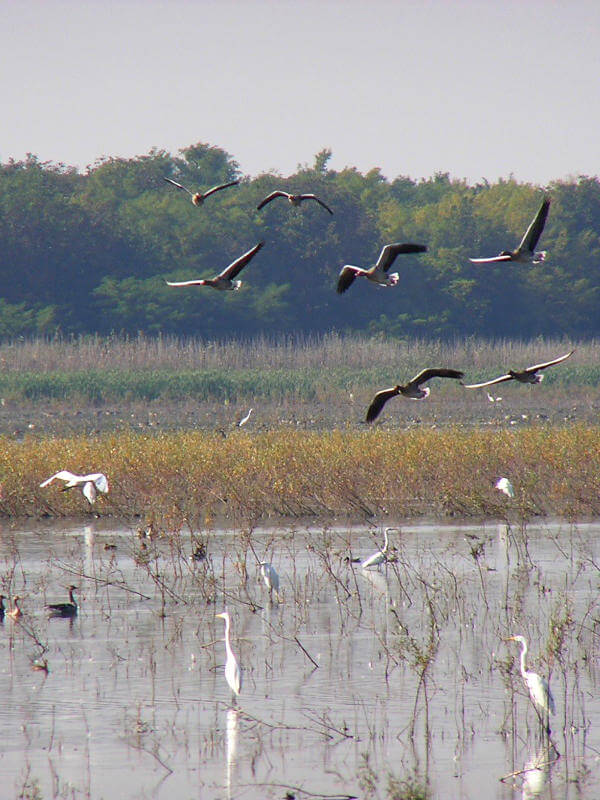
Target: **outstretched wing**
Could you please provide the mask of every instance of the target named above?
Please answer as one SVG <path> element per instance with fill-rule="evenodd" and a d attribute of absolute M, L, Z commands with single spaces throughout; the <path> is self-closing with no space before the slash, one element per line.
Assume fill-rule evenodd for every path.
<path fill-rule="evenodd" d="M 489 263 L 511 261 L 511 255 L 499 255 L 498 256 L 486 258 L 468 258 L 472 263 L 481 264 Z"/>
<path fill-rule="evenodd" d="M 398 395 L 400 387 L 396 386 L 391 388 L 381 391 L 376 394 L 367 411 L 366 418 L 367 423 L 373 422 L 378 416 L 389 399 Z"/>
<path fill-rule="evenodd" d="M 315 201 L 328 211 L 333 216 L 333 211 L 322 201 L 314 194 L 301 194 L 301 200 L 306 200 L 310 199 Z"/>
<path fill-rule="evenodd" d="M 56 479 L 60 480 L 69 481 L 80 477 L 66 470 L 61 470 L 49 478 L 44 481 L 40 484 L 40 488 L 43 488 L 49 485 Z"/>
<path fill-rule="evenodd" d="M 356 269 L 350 265 L 345 265 L 342 269 L 339 274 L 336 291 L 341 294 L 345 292 L 353 283 L 357 275 Z"/>
<path fill-rule="evenodd" d="M 103 473 L 93 473 L 85 476 L 88 480 L 93 482 L 97 490 L 103 493 L 108 493 L 109 490 L 107 478 Z"/>
<path fill-rule="evenodd" d="M 196 285 L 203 285 L 203 279 L 194 279 L 194 280 L 174 282 L 172 281 L 165 281 L 168 286 L 180 287 Z"/>
<path fill-rule="evenodd" d="M 215 186 L 203 193 L 203 198 L 205 199 L 209 196 L 226 188 L 234 186 L 239 184 L 238 180 L 233 181 L 218 185 Z"/>
<path fill-rule="evenodd" d="M 169 178 L 164 178 L 165 181 L 186 192 L 192 196 L 195 194 L 192 192 L 184 186 Z"/>
<path fill-rule="evenodd" d="M 257 211 L 261 209 L 267 204 L 277 197 L 283 197 L 288 198 L 289 196 L 286 192 L 279 190 L 274 191 L 261 201 L 257 207 Z"/>
<path fill-rule="evenodd" d="M 520 251 L 526 250 L 530 252 L 533 252 L 544 228 L 550 205 L 550 199 L 545 197 L 539 210 L 529 226 L 520 243 L 518 249 Z"/>
<path fill-rule="evenodd" d="M 484 382 L 476 384 L 469 385 L 463 384 L 464 388 L 470 389 L 474 389 L 486 387 L 492 385 L 499 383 L 508 381 L 514 379 L 510 374 L 506 374 L 497 378 Z"/>
<path fill-rule="evenodd" d="M 574 349 L 566 354 L 553 360 L 535 365 L 527 368 L 525 371 L 528 373 L 534 373 L 538 371 L 559 363 L 565 360 L 571 356 L 574 352 Z"/>
<path fill-rule="evenodd" d="M 386 272 L 392 265 L 396 257 L 401 254 L 420 253 L 427 251 L 427 247 L 423 245 L 411 243 L 393 243 L 383 247 L 376 265 L 376 267 Z"/>
<path fill-rule="evenodd" d="M 222 278 L 231 279 L 236 277 L 255 255 L 264 245 L 264 241 L 261 241 L 233 262 L 216 277 Z"/>
<path fill-rule="evenodd" d="M 461 379 L 464 377 L 464 373 L 458 370 L 443 368 L 428 368 L 423 370 L 419 373 L 410 381 L 408 385 L 412 385 L 419 386 L 424 383 L 435 377 Z"/>

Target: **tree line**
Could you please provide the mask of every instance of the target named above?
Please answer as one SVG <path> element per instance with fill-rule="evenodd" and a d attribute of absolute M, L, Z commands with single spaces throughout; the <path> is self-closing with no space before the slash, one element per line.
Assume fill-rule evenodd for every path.
<path fill-rule="evenodd" d="M 381 333 L 402 338 L 483 336 L 487 338 L 551 336 L 590 337 L 600 334 L 600 183 L 597 177 L 580 176 L 545 186 L 553 202 L 539 247 L 548 251 L 547 261 L 534 265 L 473 265 L 468 259 L 515 247 L 541 202 L 542 188 L 508 179 L 472 185 L 443 173 L 418 181 L 404 175 L 389 181 L 376 167 L 365 174 L 352 167 L 337 171 L 329 168 L 331 151 L 324 149 L 287 179 L 275 173 L 244 177 L 233 157 L 221 148 L 200 143 L 181 149 L 176 156 L 160 149 L 132 159 L 105 158 L 82 172 L 67 165 L 41 161 L 35 156 L 0 164 L 0 338 L 39 335 L 101 333 L 166 333 L 216 339 L 261 334 L 343 332 Z M 397 240 L 426 243 L 427 254 L 399 258 L 400 285 L 392 290 L 357 283 L 344 297 L 335 293 L 335 282 L 342 264 L 372 265 L 383 245 Z M 212 276 L 261 239 L 267 244 L 242 274 L 242 291 L 223 293 L 201 288 L 171 289 L 164 281 Z M 257 204 L 275 188 L 293 192 L 314 192 L 335 211 L 332 217 L 316 203 L 305 203 L 297 210 L 281 199 L 257 212 Z M 164 181 L 167 176 L 195 190 L 238 178 L 241 183 L 210 198 L 196 209 L 187 196 Z"/>

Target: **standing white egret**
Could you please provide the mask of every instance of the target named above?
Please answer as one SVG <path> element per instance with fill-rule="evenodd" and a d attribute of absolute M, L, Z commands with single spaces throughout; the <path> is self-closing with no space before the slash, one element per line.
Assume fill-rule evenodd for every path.
<path fill-rule="evenodd" d="M 279 601 L 279 583 L 280 585 L 279 577 L 273 566 L 268 562 L 264 561 L 260 563 L 261 573 L 265 584 L 269 590 L 270 596 L 274 591 Z"/>
<path fill-rule="evenodd" d="M 389 527 L 384 530 L 384 546 L 381 550 L 377 551 L 367 558 L 366 560 L 362 561 L 360 565 L 362 569 L 367 569 L 374 566 L 378 566 L 386 560 L 388 547 L 389 547 L 388 534 L 391 530 L 392 531 L 397 529 Z"/>
<path fill-rule="evenodd" d="M 65 481 L 65 486 L 60 490 L 64 492 L 76 487 L 80 487 L 84 495 L 90 504 L 94 503 L 96 499 L 98 491 L 106 494 L 109 490 L 108 482 L 106 476 L 102 473 L 93 473 L 81 476 L 73 473 L 67 470 L 61 470 L 40 484 L 40 489 L 49 485 L 55 480 L 60 480 Z"/>
<path fill-rule="evenodd" d="M 245 425 L 249 420 L 251 415 L 253 412 L 253 408 L 250 408 L 246 415 L 242 418 L 240 420 L 237 424 L 237 427 L 241 427 Z"/>
<path fill-rule="evenodd" d="M 525 684 L 529 692 L 530 697 L 536 707 L 540 709 L 543 713 L 547 731 L 549 732 L 548 719 L 549 713 L 555 713 L 555 703 L 548 683 L 546 679 L 537 673 L 527 670 L 525 661 L 528 650 L 528 644 L 526 638 L 521 635 L 509 636 L 506 641 L 516 641 L 521 645 L 520 664 L 520 670 Z"/>
<path fill-rule="evenodd" d="M 230 616 L 228 612 L 224 611 L 215 616 L 225 620 L 225 640 L 226 654 L 225 677 L 228 684 L 234 694 L 239 696 L 242 685 L 242 677 L 240 667 L 232 650 L 230 642 Z"/>
<path fill-rule="evenodd" d="M 515 495 L 514 487 L 513 486 L 509 479 L 505 477 L 501 477 L 495 484 L 495 488 L 507 495 L 509 497 L 514 499 Z"/>

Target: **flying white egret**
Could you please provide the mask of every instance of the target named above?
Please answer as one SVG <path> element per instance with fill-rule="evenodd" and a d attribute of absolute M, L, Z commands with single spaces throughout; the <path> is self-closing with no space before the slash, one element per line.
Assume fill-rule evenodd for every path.
<path fill-rule="evenodd" d="M 49 612 L 51 617 L 73 617 L 77 615 L 78 611 L 78 607 L 73 592 L 79 588 L 73 584 L 68 587 L 69 595 L 69 602 L 46 605 L 46 608 Z"/>
<path fill-rule="evenodd" d="M 242 685 L 242 676 L 240 667 L 231 648 L 230 639 L 230 616 L 228 612 L 224 611 L 215 616 L 225 620 L 225 640 L 226 654 L 225 677 L 228 684 L 234 694 L 239 696 Z"/>
<path fill-rule="evenodd" d="M 374 566 L 378 566 L 387 559 L 387 551 L 389 546 L 388 533 L 398 529 L 389 527 L 384 530 L 384 546 L 381 550 L 377 551 L 363 561 L 362 561 L 360 565 L 362 569 L 368 569 Z"/>
<path fill-rule="evenodd" d="M 546 727 L 548 729 L 547 721 L 549 713 L 555 714 L 555 703 L 548 683 L 546 679 L 537 673 L 527 670 L 525 661 L 528 650 L 528 644 L 526 638 L 521 635 L 509 636 L 506 641 L 515 641 L 519 643 L 521 647 L 520 662 L 520 670 L 525 684 L 529 692 L 530 697 L 536 707 L 542 711 L 545 717 Z"/>
<path fill-rule="evenodd" d="M 429 387 L 421 388 L 422 384 L 425 383 L 435 377 L 459 379 L 463 378 L 465 373 L 453 369 L 441 368 L 427 368 L 420 372 L 405 385 L 397 385 L 388 389 L 382 390 L 376 394 L 367 411 L 366 418 L 366 422 L 370 423 L 374 421 L 380 413 L 387 402 L 394 397 L 400 395 L 413 399 L 421 400 L 427 398 L 430 393 Z"/>
<path fill-rule="evenodd" d="M 40 484 L 40 489 L 49 485 L 55 480 L 61 480 L 66 482 L 64 487 L 60 490 L 64 492 L 76 487 L 80 487 L 85 498 L 92 504 L 95 502 L 98 491 L 106 494 L 109 490 L 108 482 L 106 476 L 102 473 L 93 473 L 81 476 L 73 473 L 67 470 L 63 470 L 58 472 Z"/>
<path fill-rule="evenodd" d="M 546 251 L 535 252 L 535 248 L 544 228 L 550 205 L 550 199 L 545 197 L 536 215 L 530 224 L 519 245 L 516 249 L 511 251 L 503 250 L 498 256 L 486 258 L 470 258 L 470 262 L 485 264 L 489 263 L 502 262 L 539 263 L 545 260 Z"/>
<path fill-rule="evenodd" d="M 279 600 L 279 583 L 280 585 L 279 577 L 273 566 L 268 562 L 264 561 L 260 563 L 261 572 L 264 582 L 268 589 L 270 594 L 274 592 Z"/>
<path fill-rule="evenodd" d="M 495 488 L 507 495 L 508 497 L 513 498 L 515 497 L 515 493 L 514 488 L 512 484 L 509 479 L 505 477 L 501 477 L 495 484 Z"/>
<path fill-rule="evenodd" d="M 291 205 L 298 208 L 302 202 L 307 200 L 311 200 L 315 201 L 328 211 L 333 216 L 333 211 L 313 193 L 291 194 L 281 190 L 274 191 L 262 200 L 257 207 L 257 210 L 260 210 L 267 204 L 278 197 L 286 198 Z"/>

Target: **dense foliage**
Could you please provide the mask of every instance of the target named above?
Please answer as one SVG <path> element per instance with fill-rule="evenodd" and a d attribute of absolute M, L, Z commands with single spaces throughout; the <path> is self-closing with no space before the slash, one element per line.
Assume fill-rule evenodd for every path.
<path fill-rule="evenodd" d="M 364 175 L 352 167 L 337 172 L 328 168 L 330 152 L 325 150 L 287 179 L 271 173 L 243 179 L 235 161 L 225 151 L 201 143 L 182 149 L 177 157 L 158 149 L 136 159 L 104 159 L 82 174 L 62 164 L 42 163 L 35 157 L 0 165 L 0 337 L 51 333 L 128 332 L 191 334 L 213 339 L 262 333 L 385 330 L 395 336 L 443 337 L 453 335 L 528 337 L 540 335 L 587 337 L 600 334 L 600 180 L 584 176 L 548 186 L 553 203 L 540 246 L 549 253 L 547 262 L 536 265 L 472 265 L 467 257 L 493 254 L 516 246 L 540 203 L 542 190 L 510 179 L 470 186 L 443 173 L 419 182 L 403 176 L 389 182 L 376 168 Z M 358 281 L 344 297 L 335 293 L 335 278 L 343 263 L 367 265 L 375 261 L 383 243 L 405 240 L 428 244 L 428 254 L 399 258 L 400 288 L 387 291 Z M 171 289 L 163 281 L 213 275 L 262 238 L 267 244 L 242 275 L 242 291 L 221 293 L 206 288 Z M 333 217 L 315 203 L 304 203 L 298 210 L 278 199 L 257 213 L 256 204 L 275 188 L 314 192 L 336 211 Z M 241 185 L 215 195 L 196 209 L 185 194 L 164 182 L 166 175 L 194 189 L 241 177 Z"/>

